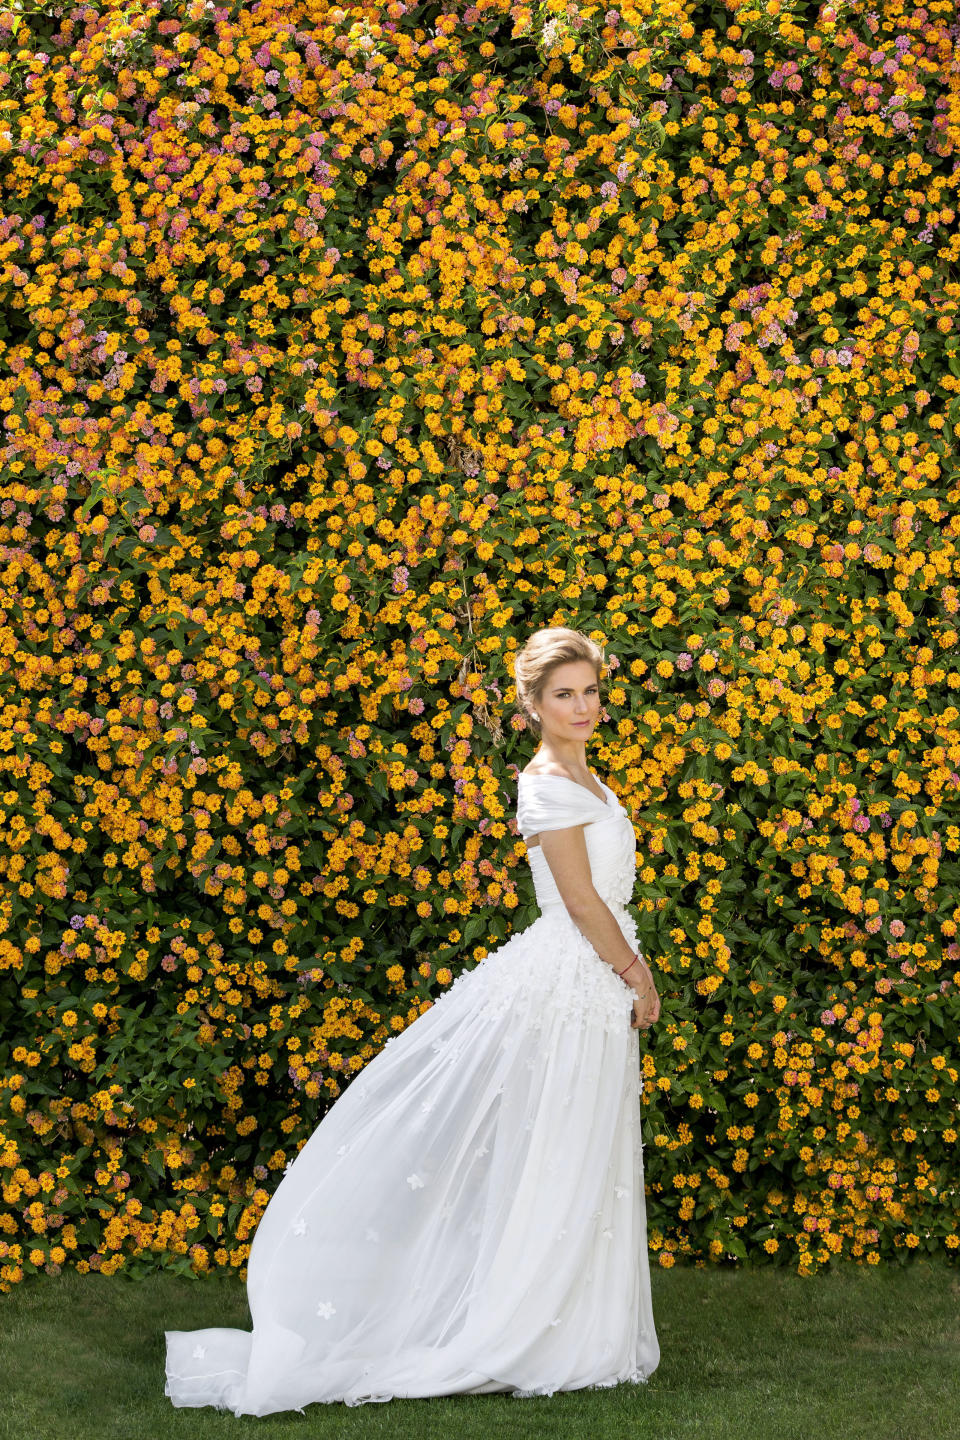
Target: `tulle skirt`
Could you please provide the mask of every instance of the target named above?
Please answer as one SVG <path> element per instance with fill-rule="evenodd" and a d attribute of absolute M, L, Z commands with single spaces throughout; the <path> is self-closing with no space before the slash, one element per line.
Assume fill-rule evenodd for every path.
<path fill-rule="evenodd" d="M 166 1393 L 175 1406 L 214 1406 L 257 1417 L 320 1402 L 358 1403 L 461 1393 L 509 1392 L 518 1397 L 647 1380 L 660 1361 L 650 1296 L 641 1138 L 639 1032 L 631 1028 L 632 994 L 575 927 L 563 907 L 552 907 L 457 981 L 407 1029 L 389 1040 L 332 1106 L 282 1178 L 255 1232 L 246 1283 L 253 1331 L 220 1328 L 167 1332 Z M 632 918 L 614 908 L 626 936 L 636 946 Z"/>

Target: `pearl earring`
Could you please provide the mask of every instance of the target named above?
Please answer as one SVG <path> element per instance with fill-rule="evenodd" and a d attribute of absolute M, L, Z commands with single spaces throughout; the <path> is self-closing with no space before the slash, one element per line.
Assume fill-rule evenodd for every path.
<path fill-rule="evenodd" d="M 535 723 L 539 723 L 539 715 L 534 712 L 531 712 L 531 718 Z"/>

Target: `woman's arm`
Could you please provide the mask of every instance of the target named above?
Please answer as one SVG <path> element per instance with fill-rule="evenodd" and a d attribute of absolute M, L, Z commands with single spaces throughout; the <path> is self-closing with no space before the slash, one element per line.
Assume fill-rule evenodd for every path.
<path fill-rule="evenodd" d="M 571 918 L 602 959 L 619 973 L 629 965 L 634 953 L 612 912 L 594 888 L 583 825 L 564 829 L 544 830 L 539 837 L 539 842 L 564 904 Z M 643 1018 L 652 1024 L 659 1016 L 659 1001 L 650 969 L 642 958 L 640 963 L 633 965 L 623 977 L 625 983 L 635 990 L 644 1008 Z"/>

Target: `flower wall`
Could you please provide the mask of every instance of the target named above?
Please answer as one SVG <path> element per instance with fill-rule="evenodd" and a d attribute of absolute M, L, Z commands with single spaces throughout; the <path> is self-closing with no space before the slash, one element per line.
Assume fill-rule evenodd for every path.
<path fill-rule="evenodd" d="M 663 997 L 663 1020 L 642 1043 L 650 1245 L 660 1262 L 749 1260 L 814 1272 L 841 1255 L 870 1263 L 958 1247 L 956 1034 L 960 1011 L 960 585 L 958 559 L 960 67 L 953 5 L 645 0 L 635 5 L 243 3 L 8 3 L 0 13 L 0 987 L 0 1289 L 40 1270 L 244 1269 L 252 1233 L 284 1166 L 352 1076 L 452 982 L 536 912 L 514 815 L 516 774 L 534 748 L 513 706 L 512 653 L 534 626 L 574 624 L 607 645 L 606 716 L 588 757 L 629 806 L 640 848 L 636 915 Z"/>

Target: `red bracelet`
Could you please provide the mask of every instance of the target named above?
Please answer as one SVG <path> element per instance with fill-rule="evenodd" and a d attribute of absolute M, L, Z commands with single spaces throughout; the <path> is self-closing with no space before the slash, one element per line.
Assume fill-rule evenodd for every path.
<path fill-rule="evenodd" d="M 623 971 L 618 972 L 614 972 L 618 977 L 622 977 L 631 966 L 640 960 L 639 951 L 633 957 Z"/>

